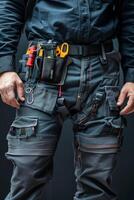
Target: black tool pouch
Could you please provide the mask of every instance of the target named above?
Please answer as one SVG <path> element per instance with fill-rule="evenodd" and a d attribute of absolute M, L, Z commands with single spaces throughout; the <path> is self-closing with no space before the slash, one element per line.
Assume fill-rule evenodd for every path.
<path fill-rule="evenodd" d="M 66 64 L 66 60 L 67 62 L 66 58 L 62 58 L 58 57 L 56 60 L 56 66 L 54 76 L 54 82 L 58 83 L 61 82 L 62 77 L 63 73 L 63 71 L 66 69 L 63 69 L 67 67 Z"/>
<path fill-rule="evenodd" d="M 42 71 L 41 80 L 46 82 L 49 83 L 53 84 L 57 84 L 62 81 L 63 72 L 67 66 L 66 65 L 67 61 L 66 58 L 62 58 L 58 57 L 54 58 L 50 57 L 44 57 L 43 66 Z"/>

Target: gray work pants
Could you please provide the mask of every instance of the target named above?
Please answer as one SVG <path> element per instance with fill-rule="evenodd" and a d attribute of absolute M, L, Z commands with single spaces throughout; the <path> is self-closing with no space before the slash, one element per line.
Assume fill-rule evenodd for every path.
<path fill-rule="evenodd" d="M 118 153 L 122 145 L 123 133 L 123 129 L 125 125 L 125 117 L 120 116 L 118 108 L 116 104 L 118 95 L 123 84 L 120 72 L 120 53 L 114 50 L 112 52 L 106 53 L 107 63 L 103 64 L 101 56 L 79 57 L 72 57 L 72 62 L 68 67 L 67 74 L 63 88 L 62 86 L 63 93 L 62 97 L 58 97 L 58 93 L 57 86 L 38 82 L 30 89 L 26 81 L 25 84 L 25 92 L 26 100 L 21 105 L 20 109 L 16 110 L 16 116 L 11 126 L 7 135 L 8 145 L 8 151 L 5 156 L 11 160 L 14 166 L 11 181 L 11 186 L 10 191 L 5 200 L 43 200 L 44 187 L 48 181 L 52 178 L 53 166 L 53 158 L 61 133 L 63 123 L 69 116 L 72 121 L 74 136 L 74 161 L 77 189 L 73 200 L 118 200 L 111 188 L 111 176 L 117 160 Z"/>

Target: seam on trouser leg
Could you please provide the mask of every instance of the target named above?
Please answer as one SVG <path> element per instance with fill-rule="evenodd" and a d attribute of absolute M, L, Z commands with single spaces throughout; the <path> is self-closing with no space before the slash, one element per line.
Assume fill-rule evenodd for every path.
<path fill-rule="evenodd" d="M 120 144 L 117 136 L 111 136 L 97 137 L 93 138 L 92 136 L 92 138 L 82 135 L 78 134 L 80 135 L 77 135 L 76 137 L 79 142 L 79 149 L 82 151 L 94 153 L 115 153 L 119 151 L 120 149 Z"/>
<path fill-rule="evenodd" d="M 54 152 L 56 147 L 57 141 L 56 137 L 48 140 L 40 137 L 41 138 L 35 137 L 37 138 L 22 139 L 24 140 L 18 139 L 8 139 L 8 152 L 5 154 L 14 155 L 52 155 Z"/>

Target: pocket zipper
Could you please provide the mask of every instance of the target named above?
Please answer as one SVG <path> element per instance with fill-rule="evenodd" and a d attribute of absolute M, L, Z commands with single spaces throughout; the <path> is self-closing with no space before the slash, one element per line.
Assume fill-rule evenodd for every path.
<path fill-rule="evenodd" d="M 79 122 L 79 126 L 80 125 L 86 122 L 90 114 L 91 114 L 91 118 L 92 117 L 95 115 L 99 104 L 95 103 L 92 105 L 92 109 L 91 107 L 90 111 L 87 116 L 86 116 L 79 120 L 78 124 Z"/>

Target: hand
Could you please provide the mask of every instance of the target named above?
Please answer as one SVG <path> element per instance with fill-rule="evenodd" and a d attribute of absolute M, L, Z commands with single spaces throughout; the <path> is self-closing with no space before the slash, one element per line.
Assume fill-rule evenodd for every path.
<path fill-rule="evenodd" d="M 128 98 L 127 105 L 120 111 L 120 115 L 127 115 L 134 112 L 134 83 L 132 82 L 128 82 L 126 83 L 125 83 L 121 90 L 120 94 L 118 98 L 117 105 L 120 106 L 124 103 L 125 99 Z"/>
<path fill-rule="evenodd" d="M 5 72 L 0 75 L 0 91 L 1 97 L 3 102 L 9 105 L 18 109 L 20 106 L 20 105 L 16 98 L 15 97 L 15 90 L 17 90 L 17 93 L 19 100 L 23 101 L 25 100 L 24 95 L 24 88 L 23 83 L 20 78 L 17 74 L 18 73 L 12 72 Z"/>

